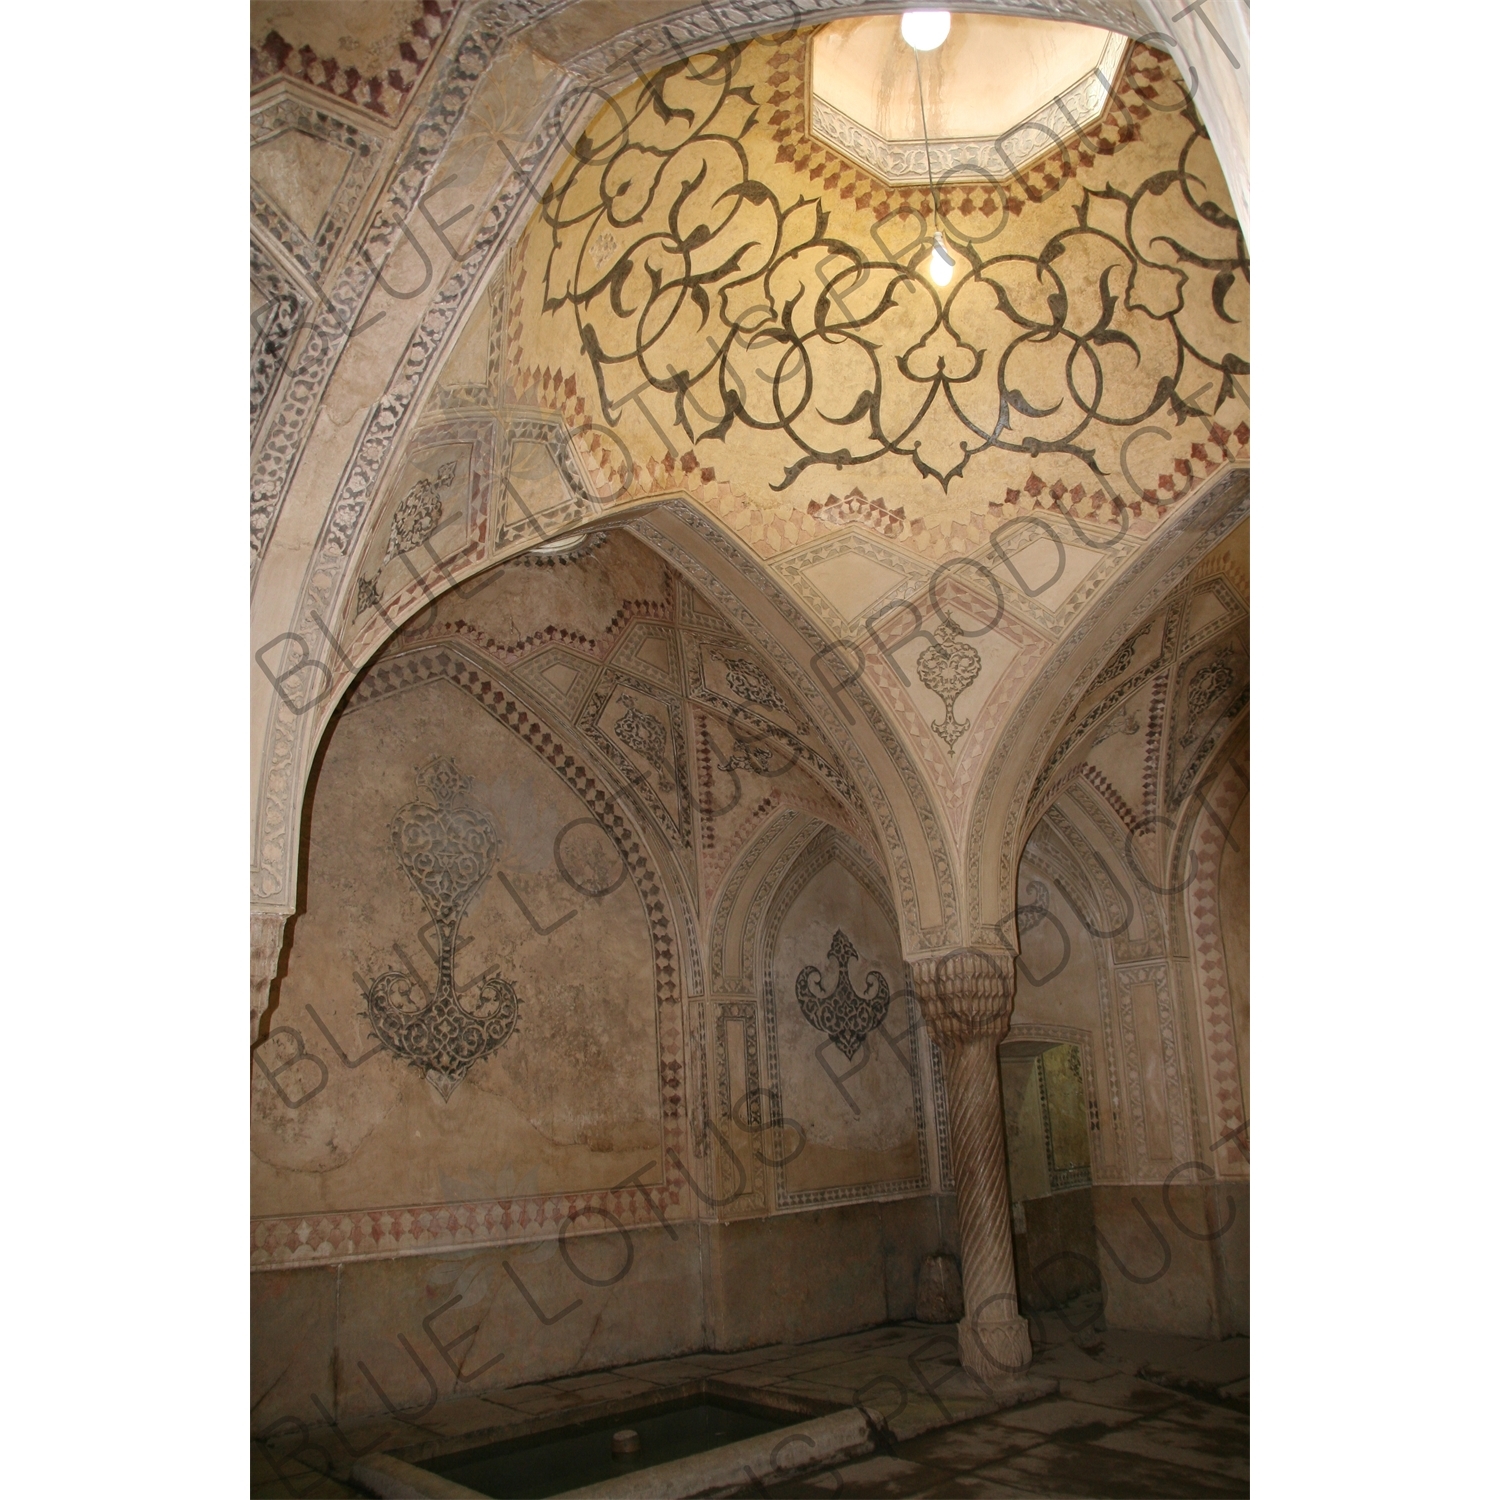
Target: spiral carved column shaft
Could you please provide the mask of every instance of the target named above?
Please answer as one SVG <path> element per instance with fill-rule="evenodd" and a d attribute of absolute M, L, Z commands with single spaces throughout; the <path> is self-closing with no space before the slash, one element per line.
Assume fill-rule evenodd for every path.
<path fill-rule="evenodd" d="M 942 1051 L 948 1099 L 963 1274 L 965 1316 L 958 1329 L 963 1367 L 991 1387 L 1023 1372 L 1032 1360 L 1028 1325 L 1018 1306 L 1004 1130 L 996 1047 L 1008 1028 L 1014 990 L 1012 960 L 1007 956 L 967 951 L 912 963 L 913 978 L 924 1019 Z"/>

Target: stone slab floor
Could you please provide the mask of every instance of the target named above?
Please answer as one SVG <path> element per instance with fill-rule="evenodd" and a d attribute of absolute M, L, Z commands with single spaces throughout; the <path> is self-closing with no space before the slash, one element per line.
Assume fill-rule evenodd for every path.
<path fill-rule="evenodd" d="M 1087 1349 L 1067 1339 L 1039 1348 L 1030 1373 L 1059 1381 L 1056 1395 L 894 1443 L 889 1451 L 751 1493 L 780 1497 L 952 1496 L 1227 1497 L 1249 1495 L 1249 1340 L 1240 1338 L 1212 1343 L 1154 1335 L 1112 1332 L 1091 1338 Z"/>
<path fill-rule="evenodd" d="M 710 1379 L 718 1389 L 754 1399 L 794 1398 L 824 1408 L 858 1401 L 885 1421 L 889 1435 L 884 1452 L 745 1495 L 862 1497 L 869 1496 L 1243 1496 L 1249 1493 L 1249 1344 L 1246 1338 L 1215 1342 L 1087 1328 L 1076 1336 L 1060 1314 L 1031 1319 L 1036 1356 L 1029 1376 L 1004 1409 L 977 1388 L 959 1365 L 952 1327 L 906 1323 L 800 1346 L 776 1346 L 730 1354 L 700 1354 L 443 1402 L 424 1413 L 370 1419 L 341 1430 L 303 1428 L 251 1446 L 251 1497 L 350 1496 L 347 1454 L 356 1451 L 392 1451 L 412 1460 L 554 1423 L 622 1412 L 688 1380 Z"/>

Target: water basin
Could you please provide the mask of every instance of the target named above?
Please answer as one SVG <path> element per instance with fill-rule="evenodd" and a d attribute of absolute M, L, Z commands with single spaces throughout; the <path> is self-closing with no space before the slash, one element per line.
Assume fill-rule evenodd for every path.
<path fill-rule="evenodd" d="M 782 1411 L 715 1395 L 693 1395 L 572 1426 L 507 1440 L 425 1460 L 417 1466 L 497 1500 L 535 1500 L 667 1463 L 804 1422 L 807 1414 Z M 626 1455 L 612 1455 L 613 1434 L 631 1428 L 640 1436 L 639 1450 Z"/>

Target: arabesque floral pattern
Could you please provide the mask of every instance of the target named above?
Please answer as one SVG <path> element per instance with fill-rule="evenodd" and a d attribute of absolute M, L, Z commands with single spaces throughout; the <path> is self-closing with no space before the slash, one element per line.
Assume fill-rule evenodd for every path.
<path fill-rule="evenodd" d="M 1163 422 L 1207 426 L 1247 372 L 1248 257 L 1237 223 L 1206 189 L 1219 175 L 1205 131 L 1186 96 L 1174 110 L 1181 139 L 1174 165 L 1124 187 L 1068 185 L 1075 221 L 1027 245 L 1037 219 L 941 223 L 958 268 L 949 287 L 939 289 L 924 275 L 933 226 L 906 208 L 853 233 L 818 199 L 784 200 L 793 176 L 763 157 L 763 99 L 742 44 L 666 66 L 605 108 L 538 212 L 549 238 L 542 311 L 572 314 L 571 342 L 587 360 L 606 421 L 613 423 L 630 404 L 644 404 L 659 432 L 672 424 L 689 445 L 724 439 L 739 427 L 783 434 L 790 447 L 774 490 L 784 490 L 813 465 L 858 466 L 898 454 L 946 490 L 983 451 L 1067 456 L 1101 477 L 1113 474 L 1126 430 Z"/>

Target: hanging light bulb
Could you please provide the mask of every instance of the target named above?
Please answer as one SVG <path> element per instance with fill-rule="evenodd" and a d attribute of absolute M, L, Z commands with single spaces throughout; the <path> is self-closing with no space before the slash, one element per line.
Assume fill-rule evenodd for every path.
<path fill-rule="evenodd" d="M 946 287 L 952 278 L 956 262 L 944 244 L 942 233 L 938 231 L 935 235 L 931 257 L 929 263 L 929 274 L 933 282 L 940 287 Z"/>
<path fill-rule="evenodd" d="M 940 10 L 917 10 L 905 12 L 902 17 L 901 32 L 903 39 L 917 51 L 930 51 L 942 45 L 949 33 L 951 23 L 950 12 Z"/>
<path fill-rule="evenodd" d="M 949 33 L 950 17 L 947 11 L 910 11 L 903 14 L 901 25 L 902 36 L 918 54 L 940 46 Z M 935 234 L 928 270 L 931 279 L 937 287 L 945 287 L 951 282 L 956 262 L 944 243 L 942 233 L 939 229 Z M 919 55 L 915 59 L 925 161 L 933 205 L 934 220 L 940 216 L 940 207 L 932 172 L 931 144 L 928 135 Z"/>

